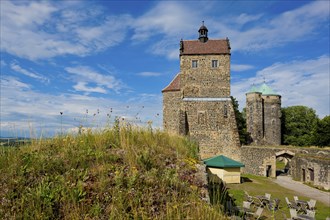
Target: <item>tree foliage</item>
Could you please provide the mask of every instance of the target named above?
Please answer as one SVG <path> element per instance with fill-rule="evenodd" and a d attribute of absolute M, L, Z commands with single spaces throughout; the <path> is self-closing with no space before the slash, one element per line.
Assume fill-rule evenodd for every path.
<path fill-rule="evenodd" d="M 314 110 L 305 106 L 291 106 L 282 109 L 282 138 L 283 144 L 301 146 L 308 146 L 315 145 L 315 136 L 318 124 L 318 118 Z"/>
<path fill-rule="evenodd" d="M 235 114 L 237 126 L 239 134 L 240 143 L 243 145 L 248 143 L 248 134 L 246 128 L 246 120 L 245 115 L 244 113 L 246 112 L 241 113 L 238 108 L 239 106 L 238 102 L 232 95 L 231 98 L 232 101 Z"/>
<path fill-rule="evenodd" d="M 314 144 L 318 146 L 330 146 L 330 116 L 327 116 L 322 119 L 317 121 L 317 125 L 314 131 Z"/>

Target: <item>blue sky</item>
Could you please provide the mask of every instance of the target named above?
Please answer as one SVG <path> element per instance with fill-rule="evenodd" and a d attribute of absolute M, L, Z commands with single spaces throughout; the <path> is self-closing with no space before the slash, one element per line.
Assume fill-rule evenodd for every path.
<path fill-rule="evenodd" d="M 179 39 L 197 39 L 202 20 L 209 29 L 209 38 L 214 39 L 230 38 L 232 51 L 231 60 L 231 94 L 239 100 L 240 108 L 245 107 L 245 94 L 252 84 L 260 84 L 264 81 L 278 93 L 282 95 L 282 106 L 305 105 L 314 109 L 320 118 L 329 115 L 329 83 L 330 79 L 329 44 L 329 1 L 127 1 L 8 1 L 2 0 L 1 6 L 1 136 L 49 136 L 55 133 L 76 131 L 78 126 L 103 128 L 117 116 L 123 117 L 135 124 L 144 125 L 150 120 L 155 127 L 162 127 L 162 91 L 179 71 Z"/>

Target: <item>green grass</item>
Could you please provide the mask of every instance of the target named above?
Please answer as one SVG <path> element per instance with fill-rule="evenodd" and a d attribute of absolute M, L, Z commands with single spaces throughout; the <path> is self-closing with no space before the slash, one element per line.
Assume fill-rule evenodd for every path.
<path fill-rule="evenodd" d="M 227 184 L 228 189 L 229 187 L 229 192 L 235 200 L 235 204 L 238 206 L 242 206 L 243 201 L 245 200 L 244 191 L 253 196 L 259 195 L 263 195 L 266 193 L 270 193 L 272 196 L 272 198 L 280 198 L 280 210 L 275 213 L 276 219 L 284 219 L 285 214 L 289 219 L 290 214 L 285 201 L 285 197 L 289 197 L 289 200 L 293 200 L 293 196 L 298 194 L 295 192 L 284 188 L 273 182 L 269 178 L 265 177 L 257 176 L 246 174 L 242 175 L 244 182 L 241 184 Z M 316 219 L 324 219 L 330 216 L 330 211 L 328 206 L 318 201 L 317 200 L 316 207 Z M 268 209 L 264 209 L 263 216 L 267 218 L 273 219 L 274 213 L 270 212 Z M 299 195 L 299 199 L 304 200 L 308 200 L 311 198 L 304 197 Z"/>
<path fill-rule="evenodd" d="M 285 163 L 282 161 L 278 161 L 277 159 L 276 164 L 276 169 L 279 170 L 284 170 L 285 168 Z"/>
<path fill-rule="evenodd" d="M 198 162 L 197 154 L 198 146 L 183 137 L 173 136 L 163 132 L 139 128 L 115 128 L 94 133 L 88 132 L 79 136 L 68 135 L 49 139 L 34 141 L 29 145 L 18 147 L 0 147 L 0 219 L 144 219 L 224 219 L 219 211 L 202 200 L 207 190 L 198 176 L 196 166 Z"/>

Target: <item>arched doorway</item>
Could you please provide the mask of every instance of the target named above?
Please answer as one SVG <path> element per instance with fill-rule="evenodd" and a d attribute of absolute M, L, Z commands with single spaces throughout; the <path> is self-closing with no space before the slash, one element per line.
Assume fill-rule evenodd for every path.
<path fill-rule="evenodd" d="M 283 175 L 291 175 L 291 160 L 294 156 L 296 154 L 288 150 L 283 150 L 276 153 L 275 152 L 276 158 L 276 176 Z"/>

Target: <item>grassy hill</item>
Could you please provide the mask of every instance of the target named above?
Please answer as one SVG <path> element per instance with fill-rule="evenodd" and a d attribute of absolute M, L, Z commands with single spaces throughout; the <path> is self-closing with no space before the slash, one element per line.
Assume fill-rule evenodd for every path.
<path fill-rule="evenodd" d="M 126 219 L 222 219 L 221 214 L 205 202 L 205 185 L 199 175 L 197 167 L 197 145 L 183 138 L 158 131 L 138 128 L 122 129 L 115 128 L 95 133 L 89 132 L 76 136 L 70 135 L 37 141 L 33 141 L 31 144 L 19 147 L 0 147 L 0 219 Z"/>

